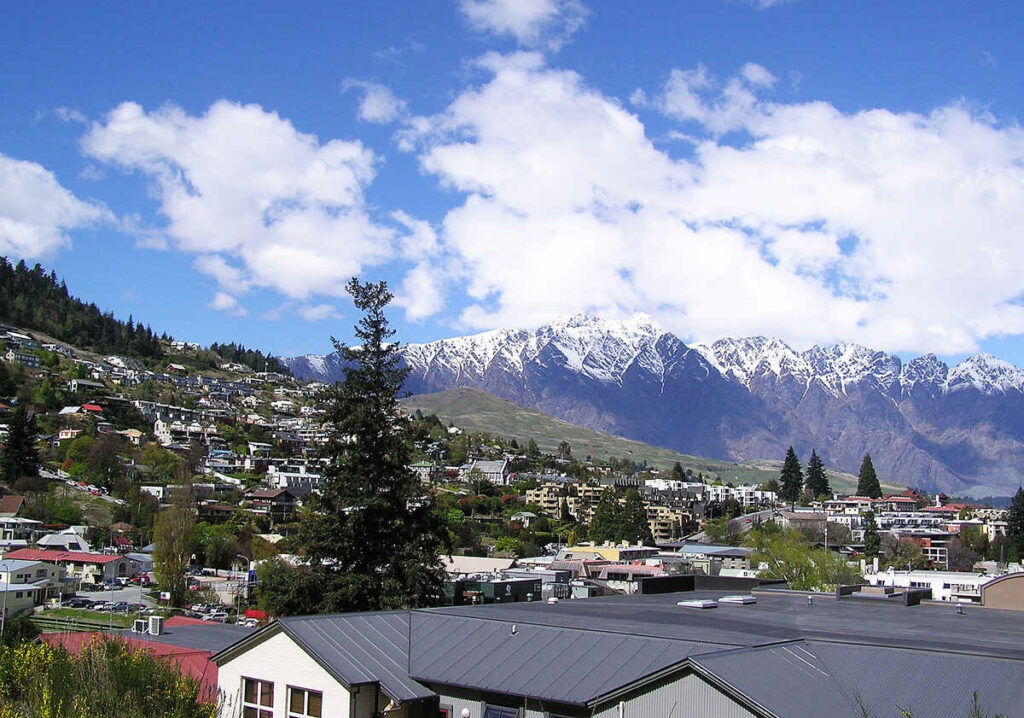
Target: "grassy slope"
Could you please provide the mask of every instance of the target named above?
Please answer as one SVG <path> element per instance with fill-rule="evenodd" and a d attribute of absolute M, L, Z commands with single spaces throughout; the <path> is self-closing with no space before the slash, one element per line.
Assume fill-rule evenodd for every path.
<path fill-rule="evenodd" d="M 412 396 L 401 401 L 411 412 L 418 408 L 425 414 L 437 414 L 442 420 L 471 431 L 487 432 L 504 437 L 515 437 L 522 445 L 532 437 L 543 451 L 554 452 L 561 441 L 568 441 L 572 447 L 573 455 L 580 458 L 590 455 L 597 459 L 613 456 L 640 461 L 646 459 L 649 466 L 662 469 L 669 468 L 677 461 L 685 468 L 742 484 L 760 483 L 778 476 L 782 461 L 748 461 L 739 463 L 693 456 L 577 426 L 535 410 L 523 407 L 477 389 L 460 388 L 442 392 Z M 829 471 L 833 488 L 844 493 L 852 492 L 856 485 L 857 478 L 849 474 Z"/>

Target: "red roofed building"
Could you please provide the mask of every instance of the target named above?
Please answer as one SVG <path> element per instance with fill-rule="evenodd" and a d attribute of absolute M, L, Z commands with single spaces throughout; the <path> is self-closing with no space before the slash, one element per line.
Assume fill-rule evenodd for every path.
<path fill-rule="evenodd" d="M 130 577 L 139 572 L 138 562 L 124 556 L 114 556 L 101 554 L 25 548 L 9 552 L 4 558 L 37 561 L 43 561 L 64 566 L 69 577 L 77 578 L 86 583 L 99 583 L 119 577 Z"/>
<path fill-rule="evenodd" d="M 184 675 L 197 680 L 201 686 L 200 698 L 204 701 L 216 701 L 218 666 L 209 660 L 215 651 L 204 646 L 213 638 L 205 635 L 208 628 L 211 632 L 226 633 L 222 625 L 184 617 L 170 617 L 164 623 L 165 635 L 151 636 L 144 634 L 104 633 L 84 631 L 61 634 L 57 633 L 41 634 L 40 639 L 51 646 L 60 647 L 72 654 L 77 654 L 93 641 L 105 638 L 124 641 L 133 648 L 145 651 L 151 656 L 169 661 Z M 245 635 L 245 629 L 239 629 L 219 641 L 226 645 Z M 199 630 L 193 626 L 203 626 Z M 219 649 L 218 645 L 210 646 Z"/>
<path fill-rule="evenodd" d="M 101 413 L 103 410 L 101 407 L 95 404 L 83 404 L 81 408 L 86 411 L 97 413 Z"/>

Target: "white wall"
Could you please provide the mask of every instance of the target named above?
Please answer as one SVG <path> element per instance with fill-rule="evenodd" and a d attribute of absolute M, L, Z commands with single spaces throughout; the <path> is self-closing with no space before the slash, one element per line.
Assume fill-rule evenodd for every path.
<path fill-rule="evenodd" d="M 351 694 L 336 680 L 286 635 L 282 631 L 221 666 L 218 675 L 218 687 L 224 698 L 221 714 L 223 718 L 235 718 L 241 714 L 241 678 L 246 677 L 274 682 L 274 718 L 285 718 L 287 705 L 287 687 L 292 686 L 323 692 L 323 715 L 341 718 L 349 718 L 351 707 Z"/>

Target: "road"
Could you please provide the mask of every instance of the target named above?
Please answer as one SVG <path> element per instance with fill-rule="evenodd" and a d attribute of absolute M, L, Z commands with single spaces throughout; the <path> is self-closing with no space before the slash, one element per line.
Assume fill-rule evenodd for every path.
<path fill-rule="evenodd" d="M 757 523 L 769 520 L 779 510 L 776 508 L 771 508 L 743 515 L 729 520 L 729 528 L 741 533 L 749 532 Z M 684 538 L 685 540 L 695 543 L 703 543 L 707 538 L 704 531 L 700 531 L 690 536 Z"/>
<path fill-rule="evenodd" d="M 88 489 L 79 485 L 75 482 L 68 483 L 68 479 L 48 469 L 44 468 L 40 468 L 39 473 L 40 477 L 60 483 L 70 488 L 87 493 L 91 493 Z M 94 495 L 95 497 L 116 505 L 121 505 L 125 502 L 121 499 L 116 498 L 107 494 Z"/>

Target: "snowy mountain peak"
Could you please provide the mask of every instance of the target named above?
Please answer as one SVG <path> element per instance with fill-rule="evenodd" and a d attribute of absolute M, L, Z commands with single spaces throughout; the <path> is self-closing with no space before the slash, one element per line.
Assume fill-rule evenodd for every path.
<path fill-rule="evenodd" d="M 1024 392 L 1024 371 L 1009 363 L 986 353 L 980 353 L 967 358 L 950 370 L 946 384 L 947 391 L 951 391 L 971 387 L 983 393 L 1006 393 L 1011 391 Z"/>

